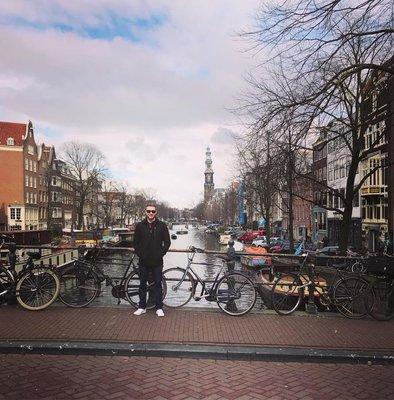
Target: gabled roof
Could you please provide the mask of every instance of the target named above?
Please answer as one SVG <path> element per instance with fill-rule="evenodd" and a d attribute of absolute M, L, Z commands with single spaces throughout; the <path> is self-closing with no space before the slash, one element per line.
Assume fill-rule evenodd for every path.
<path fill-rule="evenodd" d="M 14 138 L 14 146 L 23 146 L 23 140 L 26 134 L 27 125 L 22 123 L 4 122 L 0 120 L 0 145 L 7 145 L 7 138 Z"/>
<path fill-rule="evenodd" d="M 40 144 L 42 145 L 37 146 L 38 156 L 38 160 L 40 161 L 44 160 L 47 162 L 51 163 L 56 157 L 55 150 L 54 146 L 49 146 L 45 145 L 45 143 Z"/>

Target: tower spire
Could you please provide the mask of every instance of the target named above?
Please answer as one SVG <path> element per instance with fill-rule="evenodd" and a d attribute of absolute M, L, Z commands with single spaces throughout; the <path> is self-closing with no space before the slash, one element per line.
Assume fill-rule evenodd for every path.
<path fill-rule="evenodd" d="M 208 146 L 206 150 L 206 157 L 205 164 L 206 166 L 204 174 L 205 174 L 204 191 L 204 199 L 205 203 L 209 202 L 212 198 L 214 190 L 213 174 L 214 174 L 212 167 L 212 161 L 210 147 Z"/>

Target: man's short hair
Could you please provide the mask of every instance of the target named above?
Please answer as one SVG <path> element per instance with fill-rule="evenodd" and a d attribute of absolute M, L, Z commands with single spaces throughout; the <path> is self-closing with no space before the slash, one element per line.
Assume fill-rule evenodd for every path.
<path fill-rule="evenodd" d="M 148 201 L 147 203 L 146 201 L 145 209 L 150 206 L 155 208 L 156 210 L 157 208 L 157 206 L 155 202 L 153 201 Z"/>

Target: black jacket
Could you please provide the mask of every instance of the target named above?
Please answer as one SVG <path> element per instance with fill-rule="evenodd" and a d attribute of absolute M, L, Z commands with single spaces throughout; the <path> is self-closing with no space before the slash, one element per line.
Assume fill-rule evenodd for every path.
<path fill-rule="evenodd" d="M 165 223 L 157 219 L 151 224 L 145 219 L 136 225 L 134 234 L 133 245 L 135 251 L 139 258 L 139 264 L 148 267 L 152 267 L 163 266 L 163 257 L 167 252 L 171 243 L 168 229 Z"/>

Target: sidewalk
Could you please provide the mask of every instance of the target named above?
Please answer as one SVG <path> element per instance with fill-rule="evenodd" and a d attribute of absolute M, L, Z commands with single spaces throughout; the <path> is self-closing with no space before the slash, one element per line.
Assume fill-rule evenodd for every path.
<path fill-rule="evenodd" d="M 230 317 L 217 310 L 185 309 L 166 309 L 165 318 L 158 318 L 152 310 L 140 318 L 132 315 L 133 308 L 92 307 L 81 309 L 73 309 L 60 306 L 51 307 L 43 312 L 29 312 L 17 307 L 1 306 L 0 311 L 0 353 L 13 353 L 122 355 L 169 356 L 243 359 L 307 360 L 330 361 L 370 361 L 384 363 L 394 363 L 394 322 L 378 322 L 370 319 L 352 320 L 330 314 L 315 316 L 301 314 L 282 317 L 272 313 L 260 312 L 251 313 L 242 317 Z"/>

